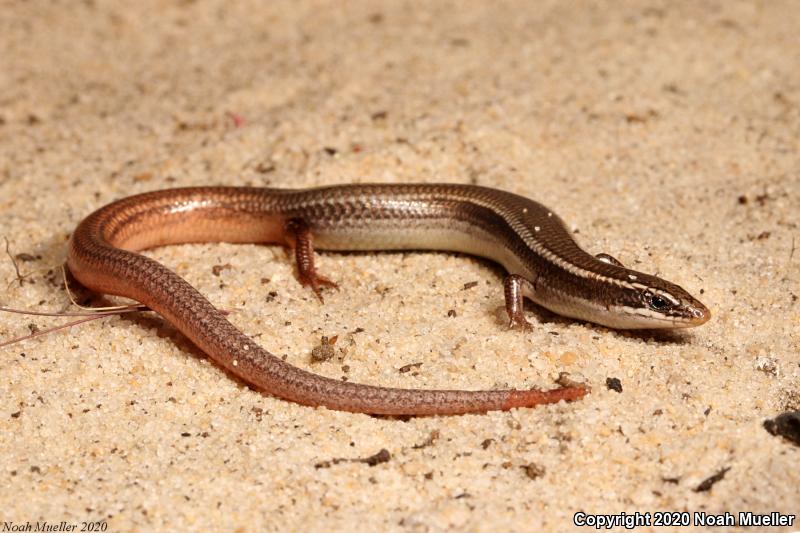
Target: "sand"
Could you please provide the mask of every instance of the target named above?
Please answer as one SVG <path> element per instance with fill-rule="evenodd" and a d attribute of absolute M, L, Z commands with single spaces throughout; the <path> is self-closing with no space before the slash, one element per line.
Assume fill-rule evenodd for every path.
<path fill-rule="evenodd" d="M 8 255 L 0 259 L 0 305 L 45 310 L 71 309 L 58 273 L 70 232 L 89 211 L 121 196 L 165 187 L 212 184 L 300 187 L 357 181 L 474 183 L 506 189 L 537 199 L 561 215 L 588 251 L 610 253 L 632 268 L 661 275 L 702 298 L 714 319 L 700 328 L 672 334 L 618 332 L 529 309 L 533 333 L 507 331 L 502 313 L 502 271 L 487 261 L 445 253 L 322 254 L 318 267 L 342 286 L 321 304 L 293 278 L 293 265 L 280 247 L 218 244 L 167 247 L 147 252 L 185 277 L 263 346 L 302 368 L 363 383 L 422 388 L 552 387 L 560 371 L 593 387 L 584 401 L 487 415 L 392 419 L 303 407 L 261 394 L 230 378 L 163 320 L 155 315 L 111 317 L 0 350 L 0 520 L 14 524 L 103 522 L 109 531 L 150 530 L 561 531 L 572 529 L 575 514 L 678 513 L 800 512 L 800 447 L 763 429 L 763 421 L 800 406 L 800 140 L 800 8 L 796 2 L 214 2 L 7 2 L 0 13 L 0 230 L 24 278 L 20 284 Z M 57 324 L 65 319 L 2 315 L 0 337 L 6 339 Z M 339 335 L 334 360 L 312 364 L 310 353 L 323 336 Z"/>

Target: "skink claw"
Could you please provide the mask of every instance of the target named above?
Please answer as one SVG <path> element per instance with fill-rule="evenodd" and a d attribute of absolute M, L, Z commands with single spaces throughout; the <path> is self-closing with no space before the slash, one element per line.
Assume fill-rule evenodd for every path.
<path fill-rule="evenodd" d="M 318 274 L 314 271 L 309 274 L 300 274 L 299 279 L 302 286 L 310 286 L 313 291 L 320 302 L 321 303 L 325 303 L 322 295 L 322 287 L 329 287 L 339 290 L 339 285 L 323 275 Z"/>
<path fill-rule="evenodd" d="M 509 329 L 522 331 L 525 332 L 529 332 L 533 331 L 533 325 L 527 320 L 523 317 L 512 317 L 509 322 Z"/>

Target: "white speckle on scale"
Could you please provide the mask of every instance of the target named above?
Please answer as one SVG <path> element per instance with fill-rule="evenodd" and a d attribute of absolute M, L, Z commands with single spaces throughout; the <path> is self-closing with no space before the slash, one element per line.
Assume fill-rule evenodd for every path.
<path fill-rule="evenodd" d="M 551 218 L 553 215 L 553 213 L 552 212 L 548 212 L 547 216 L 549 217 L 547 218 Z"/>
<path fill-rule="evenodd" d="M 534 230 L 537 232 L 539 232 L 541 230 L 540 226 L 534 226 Z"/>
<path fill-rule="evenodd" d="M 634 280 L 638 279 L 637 278 L 637 276 L 632 274 L 630 274 L 628 275 L 629 279 Z"/>
<path fill-rule="evenodd" d="M 523 213 L 527 213 L 528 212 L 528 208 L 523 208 L 522 211 Z"/>
<path fill-rule="evenodd" d="M 243 344 L 243 349 L 247 351 L 248 350 L 250 349 L 250 346 L 246 344 L 244 346 Z"/>
<path fill-rule="evenodd" d="M 233 359 L 232 364 L 234 367 L 238 366 L 238 360 L 234 360 Z"/>

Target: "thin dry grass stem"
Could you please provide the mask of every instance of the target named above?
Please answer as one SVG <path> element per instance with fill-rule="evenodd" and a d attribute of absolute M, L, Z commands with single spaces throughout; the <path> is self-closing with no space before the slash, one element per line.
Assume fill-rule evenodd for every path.
<path fill-rule="evenodd" d="M 77 303 L 68 286 L 65 269 L 62 264 L 62 277 L 65 289 L 72 303 L 79 308 L 85 310 L 81 312 L 49 312 L 17 309 L 0 306 L 0 312 L 37 316 L 70 317 L 88 317 L 61 325 L 37 331 L 25 336 L 19 337 L 0 343 L 0 348 L 31 339 L 53 332 L 101 318 L 106 316 L 146 310 L 148 309 L 144 304 L 138 304 L 93 308 L 82 306 Z M 19 280 L 21 278 L 16 263 L 9 250 L 8 240 L 6 238 L 6 252 L 12 260 Z"/>
<path fill-rule="evenodd" d="M 92 311 L 91 308 L 83 308 L 87 311 L 79 312 L 45 312 L 22 309 L 18 309 L 0 306 L 0 312 L 6 312 L 10 313 L 36 316 L 67 317 L 107 316 L 137 311 L 147 310 L 148 308 L 142 304 L 134 304 L 127 306 L 121 306 L 114 308 L 97 308 L 97 311 Z"/>
<path fill-rule="evenodd" d="M 63 264 L 61 266 L 62 278 L 65 290 L 72 304 L 81 309 L 83 309 L 89 312 L 108 312 L 108 314 L 115 314 L 116 311 L 128 312 L 127 309 L 134 307 L 138 308 L 138 310 L 144 310 L 148 308 L 142 304 L 133 304 L 117 306 L 95 307 L 89 307 L 80 305 L 76 300 L 70 290 L 69 287 L 66 275 L 66 270 Z M 73 315 L 76 316 L 83 316 L 81 315 Z"/>
<path fill-rule="evenodd" d="M 16 274 L 15 279 L 9 282 L 6 288 L 9 289 L 16 280 L 22 287 L 25 276 L 20 273 L 19 267 L 15 257 L 11 252 L 10 248 L 10 244 L 8 238 L 4 236 L 5 246 L 5 251 L 9 258 L 12 264 Z"/>
<path fill-rule="evenodd" d="M 31 339 L 53 332 L 94 320 L 107 316 L 107 314 L 98 314 L 97 316 L 93 316 L 54 327 L 38 331 L 25 336 L 19 337 L 0 343 L 0 348 Z"/>
<path fill-rule="evenodd" d="M 0 348 L 31 339 L 50 333 L 65 329 L 107 316 L 150 310 L 143 304 L 133 304 L 117 306 L 97 307 L 86 307 L 77 303 L 68 286 L 65 269 L 62 264 L 62 275 L 65 289 L 71 302 L 77 307 L 84 310 L 83 312 L 48 312 L 18 309 L 0 306 L 0 312 L 37 316 L 68 317 L 87 317 L 57 326 L 34 332 L 29 335 L 19 337 L 0 343 Z M 231 312 L 227 310 L 219 310 L 222 314 L 227 315 Z M 6 239 L 7 250 L 8 252 L 8 243 Z"/>

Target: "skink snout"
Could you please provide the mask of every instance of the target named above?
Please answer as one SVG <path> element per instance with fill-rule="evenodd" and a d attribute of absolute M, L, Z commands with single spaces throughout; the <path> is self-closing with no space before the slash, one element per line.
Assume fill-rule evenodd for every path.
<path fill-rule="evenodd" d="M 711 317 L 711 311 L 700 302 L 696 302 L 692 307 L 690 312 L 691 316 L 691 322 L 693 326 L 698 326 L 703 324 L 709 321 Z"/>

